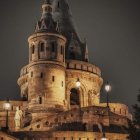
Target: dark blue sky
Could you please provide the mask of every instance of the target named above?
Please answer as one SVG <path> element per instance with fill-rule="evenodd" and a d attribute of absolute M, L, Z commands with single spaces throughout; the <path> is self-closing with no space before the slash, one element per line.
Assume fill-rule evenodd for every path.
<path fill-rule="evenodd" d="M 139 0 L 99 0 L 69 0 L 70 7 L 73 14 L 74 21 L 80 35 L 82 39 L 86 38 L 87 40 L 89 51 L 90 62 L 100 67 L 102 71 L 102 75 L 105 80 L 110 82 L 112 86 L 112 90 L 110 94 L 110 99 L 114 102 L 120 102 L 125 103 L 129 106 L 136 103 L 136 99 L 140 85 L 140 4 Z M 10 97 L 10 99 L 18 99 L 20 94 L 17 82 L 21 67 L 28 63 L 28 49 L 27 38 L 33 33 L 36 21 L 40 18 L 41 14 L 41 4 L 44 2 L 40 0 L 23 0 L 25 1 L 17 0 L 0 0 L 0 65 L 0 99 L 6 99 L 6 97 Z M 106 93 L 102 92 L 101 94 L 103 95 Z"/>

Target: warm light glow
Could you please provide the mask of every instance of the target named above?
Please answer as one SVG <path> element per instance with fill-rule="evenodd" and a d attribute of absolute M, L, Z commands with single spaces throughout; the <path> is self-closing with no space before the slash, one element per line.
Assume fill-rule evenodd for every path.
<path fill-rule="evenodd" d="M 107 140 L 107 138 L 101 138 L 101 140 Z"/>
<path fill-rule="evenodd" d="M 81 81 L 80 83 L 79 77 L 76 82 L 76 86 L 78 89 L 81 85 Z"/>
<path fill-rule="evenodd" d="M 111 90 L 111 86 L 108 82 L 105 86 L 105 90 L 106 92 L 110 92 Z"/>
<path fill-rule="evenodd" d="M 3 106 L 4 110 L 10 110 L 11 108 L 11 104 L 8 102 L 4 103 Z"/>
<path fill-rule="evenodd" d="M 105 133 L 103 133 L 103 135 L 101 139 L 102 140 L 107 140 L 106 136 L 105 138 Z"/>

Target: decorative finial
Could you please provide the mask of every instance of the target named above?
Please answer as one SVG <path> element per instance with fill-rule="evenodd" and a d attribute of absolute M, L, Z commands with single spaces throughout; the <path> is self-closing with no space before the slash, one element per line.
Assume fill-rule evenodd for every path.
<path fill-rule="evenodd" d="M 59 27 L 59 22 L 57 22 L 56 30 L 59 32 L 60 32 Z"/>
<path fill-rule="evenodd" d="M 45 2 L 43 3 L 47 4 L 51 4 L 50 1 L 51 0 L 45 0 Z"/>
<path fill-rule="evenodd" d="M 48 13 L 52 13 L 52 6 L 50 2 L 50 0 L 45 0 L 45 2 L 42 6 L 43 11 L 41 19 L 45 18 L 46 17 Z"/>
<path fill-rule="evenodd" d="M 85 37 L 85 46 L 86 44 L 85 49 L 85 59 L 87 63 L 89 60 L 88 52 L 87 39 Z"/>

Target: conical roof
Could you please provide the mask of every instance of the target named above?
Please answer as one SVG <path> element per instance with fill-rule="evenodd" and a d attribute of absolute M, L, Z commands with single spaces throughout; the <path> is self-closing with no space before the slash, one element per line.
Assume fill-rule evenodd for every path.
<path fill-rule="evenodd" d="M 72 14 L 69 7 L 68 2 L 67 0 L 53 0 L 52 4 L 53 10 L 53 18 L 57 23 L 58 21 L 59 26 L 59 30 L 61 34 L 65 36 L 67 38 L 66 51 L 66 59 L 72 59 L 76 60 L 87 61 L 86 57 L 85 59 L 86 47 L 87 47 L 85 42 L 82 42 L 75 27 L 72 16 Z M 76 48 L 74 49 L 70 49 L 72 48 L 71 44 L 73 44 L 73 48 Z"/>
<path fill-rule="evenodd" d="M 45 0 L 44 5 L 43 3 L 42 8 L 43 10 L 41 19 L 38 21 L 36 27 L 35 32 L 45 32 L 58 33 L 58 26 L 57 22 L 55 22 L 52 16 L 52 6 L 50 2 L 50 0 Z"/>

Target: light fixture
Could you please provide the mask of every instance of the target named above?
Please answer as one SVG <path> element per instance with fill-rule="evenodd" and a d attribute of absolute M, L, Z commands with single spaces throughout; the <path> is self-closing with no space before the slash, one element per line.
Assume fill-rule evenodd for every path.
<path fill-rule="evenodd" d="M 105 90 L 107 93 L 111 91 L 111 86 L 108 81 L 105 85 Z"/>
<path fill-rule="evenodd" d="M 101 139 L 102 140 L 107 140 L 106 135 L 105 137 L 105 133 L 103 133 L 103 135 Z"/>
<path fill-rule="evenodd" d="M 111 86 L 108 81 L 105 85 L 106 97 L 106 101 L 108 109 L 109 107 L 109 93 L 111 90 Z"/>
<path fill-rule="evenodd" d="M 78 78 L 77 77 L 76 86 L 78 89 L 81 85 L 80 79 Z"/>
<path fill-rule="evenodd" d="M 9 128 L 8 123 L 8 111 L 11 110 L 11 105 L 9 101 L 9 100 L 8 98 L 4 104 L 3 103 L 3 108 L 6 112 L 6 130 L 10 129 Z"/>

